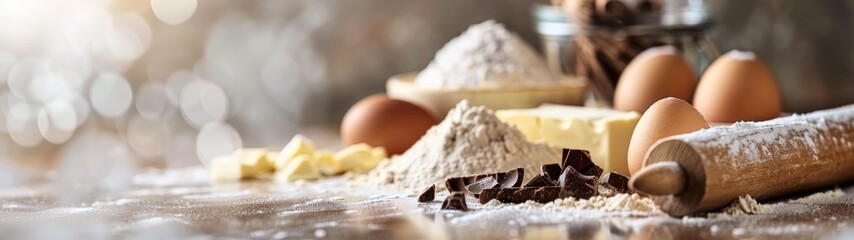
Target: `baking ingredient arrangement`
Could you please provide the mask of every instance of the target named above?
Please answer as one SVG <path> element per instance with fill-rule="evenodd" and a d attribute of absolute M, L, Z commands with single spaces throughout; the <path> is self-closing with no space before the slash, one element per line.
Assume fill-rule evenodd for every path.
<path fill-rule="evenodd" d="M 557 104 L 545 100 L 532 107 L 491 109 L 464 99 L 445 112 L 436 111 L 442 98 L 415 101 L 380 94 L 367 97 L 352 106 L 341 122 L 341 141 L 348 146 L 338 152 L 317 149 L 310 139 L 297 135 L 279 153 L 262 149 L 240 149 L 233 154 L 215 159 L 210 165 L 210 176 L 217 181 L 257 178 L 287 181 L 312 180 L 328 177 L 345 178 L 349 186 L 397 191 L 423 206 L 433 206 L 440 211 L 497 211 L 502 208 L 529 209 L 587 209 L 622 212 L 657 212 L 677 217 L 712 212 L 709 216 L 722 216 L 726 214 L 766 214 L 772 211 L 757 201 L 830 187 L 854 180 L 854 124 L 854 105 L 806 114 L 781 117 L 781 97 L 772 73 L 755 53 L 735 50 L 721 56 L 702 73 L 696 72 L 675 46 L 658 46 L 641 51 L 622 71 L 613 96 L 614 109 Z M 521 86 L 558 87 L 559 76 L 550 71 L 533 49 L 499 23 L 490 20 L 473 26 L 444 46 L 429 65 L 415 77 L 413 88 L 447 91 L 449 97 L 456 91 L 473 91 L 472 99 L 477 100 L 477 90 L 517 89 Z M 631 19 L 597 14 L 590 19 L 598 21 L 617 21 Z M 505 95 L 503 102 L 530 101 L 530 98 Z"/>

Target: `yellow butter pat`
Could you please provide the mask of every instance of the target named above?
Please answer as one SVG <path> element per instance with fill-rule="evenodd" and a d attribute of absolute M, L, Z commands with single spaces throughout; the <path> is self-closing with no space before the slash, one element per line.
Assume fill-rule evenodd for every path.
<path fill-rule="evenodd" d="M 267 150 L 260 148 L 249 148 L 247 149 L 240 149 L 236 150 L 233 154 L 234 158 L 243 164 L 253 167 L 257 173 L 272 172 L 275 168 L 267 158 Z"/>
<path fill-rule="evenodd" d="M 266 154 L 266 159 L 269 165 L 273 167 L 275 170 L 275 163 L 278 157 L 279 153 L 279 152 L 272 151 L 268 151 Z"/>
<path fill-rule="evenodd" d="M 375 168 L 379 163 L 381 161 L 387 158 L 387 152 L 385 148 L 381 147 L 376 147 L 371 150 L 371 158 L 364 160 L 355 170 L 361 172 L 366 172 L 371 170 Z"/>
<path fill-rule="evenodd" d="M 313 161 L 314 161 L 313 156 L 309 154 L 303 154 L 295 157 L 291 160 L 285 168 L 281 169 L 276 172 L 276 178 L 280 180 L 289 181 L 293 181 L 301 179 L 308 180 L 316 179 L 320 177 L 320 173 L 317 168 L 315 168 Z"/>
<path fill-rule="evenodd" d="M 334 159 L 337 164 L 345 171 L 358 170 L 363 168 L 364 161 L 372 161 L 374 157 L 372 153 L 372 147 L 363 143 L 348 146 L 347 148 L 341 150 L 334 155 Z"/>
<path fill-rule="evenodd" d="M 210 178 L 214 181 L 224 181 L 246 179 L 254 177 L 256 173 L 254 166 L 243 164 L 232 156 L 221 156 L 213 159 L 210 163 Z"/>
<path fill-rule="evenodd" d="M 374 147 L 371 151 L 372 155 L 376 158 L 380 159 L 380 160 L 384 159 L 388 157 L 387 150 L 383 147 Z"/>
<path fill-rule="evenodd" d="M 309 139 L 301 135 L 295 135 L 289 142 L 278 155 L 275 161 L 274 165 L 276 169 L 283 169 L 290 165 L 290 161 L 299 155 L 310 155 L 314 154 L 315 150 L 315 144 Z"/>
<path fill-rule="evenodd" d="M 344 172 L 340 165 L 335 160 L 334 156 L 334 152 L 326 150 L 320 150 L 314 153 L 314 165 L 317 167 L 321 174 L 328 176 L 336 175 Z"/>
<path fill-rule="evenodd" d="M 633 131 L 641 115 L 635 112 L 625 112 L 607 109 L 602 109 L 546 104 L 537 108 L 527 109 L 499 110 L 494 113 L 502 121 L 514 126 L 522 132 L 529 141 L 541 141 L 556 147 L 565 148 L 584 149 L 590 151 L 592 160 L 606 171 L 614 171 L 624 174 L 628 174 L 627 160 L 628 146 Z"/>

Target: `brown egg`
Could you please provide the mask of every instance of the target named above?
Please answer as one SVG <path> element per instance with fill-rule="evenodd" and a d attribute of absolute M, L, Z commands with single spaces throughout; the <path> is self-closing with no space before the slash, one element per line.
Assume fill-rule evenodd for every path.
<path fill-rule="evenodd" d="M 695 87 L 695 74 L 691 66 L 678 52 L 675 47 L 669 46 L 649 48 L 637 56 L 630 62 L 621 75 L 615 90 L 613 105 L 615 109 L 626 111 L 634 111 L 642 113 L 648 109 L 650 105 L 661 99 L 668 97 L 674 97 L 689 101 Z"/>
<path fill-rule="evenodd" d="M 429 128 L 438 123 L 438 119 L 428 111 L 414 104 L 401 100 L 391 99 L 382 94 L 376 94 L 361 100 L 351 107 L 342 119 L 341 134 L 343 142 L 348 145 L 363 143 L 376 147 L 385 147 L 389 154 L 401 154 L 424 135 Z"/>
<path fill-rule="evenodd" d="M 732 51 L 720 57 L 710 65 L 703 75 L 698 85 L 694 99 L 694 105 L 706 118 L 710 122 L 731 123 L 739 121 L 761 121 L 779 117 L 781 110 L 781 99 L 779 90 L 772 74 L 766 65 L 751 52 Z"/>
<path fill-rule="evenodd" d="M 630 141 L 627 158 L 630 173 L 633 174 L 639 170 L 643 165 L 643 160 L 649 148 L 658 140 L 667 137 L 680 134 L 692 132 L 709 127 L 709 125 L 702 115 L 688 103 L 680 99 L 674 98 L 666 98 L 656 102 L 641 116 L 634 130 Z"/>

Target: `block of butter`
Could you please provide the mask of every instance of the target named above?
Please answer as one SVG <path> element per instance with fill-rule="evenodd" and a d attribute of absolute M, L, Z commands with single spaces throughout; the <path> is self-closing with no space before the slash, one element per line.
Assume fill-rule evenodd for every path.
<path fill-rule="evenodd" d="M 215 157 L 210 163 L 210 179 L 215 182 L 239 180 L 255 177 L 256 173 L 256 167 L 252 165 L 246 164 L 235 158 L 231 155 L 224 155 L 226 156 Z"/>
<path fill-rule="evenodd" d="M 306 154 L 310 155 L 314 153 L 316 149 L 314 142 L 307 138 L 301 135 L 295 135 L 286 145 L 283 149 L 277 156 L 276 160 L 274 161 L 274 165 L 277 170 L 286 168 L 289 164 L 291 160 L 297 156 Z"/>
<path fill-rule="evenodd" d="M 277 170 L 275 175 L 277 179 L 288 181 L 292 181 L 300 179 L 310 180 L 320 178 L 320 173 L 319 169 L 315 165 L 315 160 L 312 154 L 303 154 L 295 157 L 291 160 L 285 168 Z"/>
<path fill-rule="evenodd" d="M 583 149 L 590 151 L 592 160 L 606 171 L 613 171 L 628 175 L 627 158 L 628 146 L 633 131 L 640 117 L 637 112 L 625 112 L 613 110 L 548 104 L 544 104 L 537 108 L 523 109 L 497 110 L 495 114 L 500 120 L 516 127 L 531 141 L 540 141 L 556 147 Z"/>
<path fill-rule="evenodd" d="M 336 175 L 346 171 L 335 161 L 334 157 L 335 153 L 331 151 L 325 150 L 317 150 L 314 155 L 314 164 L 323 175 L 330 176 Z"/>
<path fill-rule="evenodd" d="M 255 168 L 255 172 L 260 173 L 270 173 L 274 170 L 274 166 L 268 159 L 268 150 L 261 148 L 244 148 L 236 150 L 233 154 L 234 158 L 245 165 L 251 166 Z"/>
<path fill-rule="evenodd" d="M 349 146 L 341 150 L 334 155 L 334 159 L 337 164 L 343 169 L 348 170 L 354 170 L 358 171 L 363 169 L 366 162 L 374 162 L 374 156 L 371 151 L 372 151 L 372 147 L 364 143 L 360 143 Z"/>

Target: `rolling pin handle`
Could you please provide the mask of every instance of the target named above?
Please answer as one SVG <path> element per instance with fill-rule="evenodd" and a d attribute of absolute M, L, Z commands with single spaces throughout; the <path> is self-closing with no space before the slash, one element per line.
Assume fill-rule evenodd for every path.
<path fill-rule="evenodd" d="M 686 185 L 687 177 L 683 168 L 677 162 L 669 161 L 652 163 L 644 167 L 631 177 L 629 184 L 631 190 L 653 196 L 674 195 L 683 191 Z"/>

